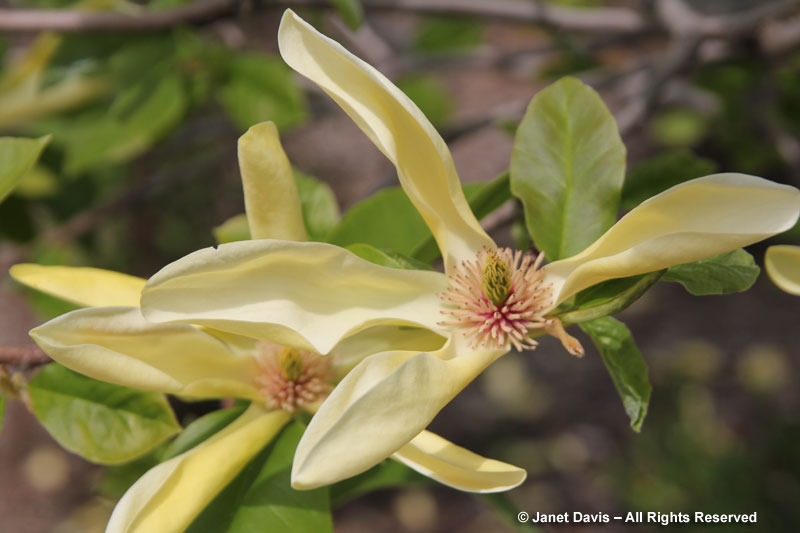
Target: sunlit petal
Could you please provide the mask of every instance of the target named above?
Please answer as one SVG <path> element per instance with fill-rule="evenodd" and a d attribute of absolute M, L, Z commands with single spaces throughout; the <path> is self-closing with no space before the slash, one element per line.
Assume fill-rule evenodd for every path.
<path fill-rule="evenodd" d="M 390 351 L 368 357 L 343 379 L 314 416 L 298 446 L 293 464 L 292 483 L 295 488 L 307 489 L 335 482 L 355 475 L 371 467 L 407 444 L 422 431 L 448 402 L 503 352 L 482 350 L 474 351 L 461 351 L 457 339 L 452 339 L 439 352 L 421 353 L 406 351 Z"/>
<path fill-rule="evenodd" d="M 236 242 L 197 251 L 167 266 L 149 280 L 143 292 L 142 309 L 148 320 L 159 322 L 186 322 L 326 354 L 344 337 L 375 325 L 416 325 L 436 330 L 441 319 L 439 303 L 436 294 L 443 291 L 447 284 L 447 278 L 438 272 L 392 269 L 370 263 L 339 247 L 321 243 L 258 240 Z"/>
<path fill-rule="evenodd" d="M 336 42 L 322 35 L 289 9 L 283 17 L 279 33 L 279 45 L 282 56 L 291 67 L 316 83 L 333 98 L 396 167 L 402 186 L 432 231 L 442 252 L 447 270 L 458 261 L 471 257 L 483 246 L 493 246 L 492 242 L 477 222 L 464 197 L 450 152 L 441 137 L 415 104 L 383 75 L 366 63 L 353 55 Z"/>
<path fill-rule="evenodd" d="M 16 264 L 9 271 L 10 275 L 19 282 L 32 288 L 83 307 L 102 306 L 138 306 L 141 292 L 146 280 L 125 274 L 112 271 L 88 267 L 48 266 L 33 264 Z"/>
<path fill-rule="evenodd" d="M 267 445 L 290 419 L 290 415 L 283 411 L 267 412 L 256 406 L 251 406 L 245 413 L 221 431 L 194 448 L 151 469 L 130 488 L 116 506 L 105 533 L 176 533 L 184 531 L 195 518 L 259 451 Z"/>
<path fill-rule="evenodd" d="M 238 141 L 238 156 L 244 192 L 245 206 L 252 239 L 279 239 L 297 241 L 305 241 L 307 237 L 302 214 L 300 200 L 291 165 L 281 145 L 277 128 L 273 122 L 264 122 L 252 126 Z"/>
<path fill-rule="evenodd" d="M 699 178 L 676 186 L 642 203 L 624 217 L 581 254 L 546 265 L 546 279 L 553 284 L 556 304 L 583 289 L 608 279 L 636 275 L 709 257 L 757 242 L 792 227 L 800 214 L 800 193 L 797 189 L 748 175 L 728 173 Z"/>
<path fill-rule="evenodd" d="M 142 317 L 139 309 L 134 307 L 94 307 L 71 312 L 56 318 L 32 330 L 30 335 L 46 353 L 60 363 L 76 371 L 100 380 L 141 389 L 199 397 L 216 397 L 231 396 L 258 399 L 260 395 L 252 383 L 258 368 L 252 356 L 234 356 L 224 344 L 214 337 L 192 326 L 179 324 L 171 325 L 149 323 Z"/>
<path fill-rule="evenodd" d="M 780 245 L 769 247 L 765 255 L 765 268 L 771 280 L 781 289 L 789 294 L 800 295 L 800 246 Z"/>
<path fill-rule="evenodd" d="M 423 431 L 410 442 L 392 455 L 392 457 L 420 473 L 448 486 L 465 491 L 484 493 L 505 491 L 520 485 L 526 478 L 525 470 L 502 462 L 486 458 L 460 447 L 429 431 Z"/>
<path fill-rule="evenodd" d="M 377 353 L 392 350 L 399 350 L 419 352 L 425 351 L 429 352 L 441 349 L 446 341 L 445 338 L 427 329 L 404 326 L 375 326 L 341 340 L 330 352 L 334 359 L 335 367 L 342 375 L 362 361 L 365 357 Z"/>

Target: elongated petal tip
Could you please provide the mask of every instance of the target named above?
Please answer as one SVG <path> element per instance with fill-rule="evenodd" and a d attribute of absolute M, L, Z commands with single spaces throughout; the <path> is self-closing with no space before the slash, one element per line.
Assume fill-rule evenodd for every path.
<path fill-rule="evenodd" d="M 800 246 L 782 245 L 770 246 L 765 255 L 765 266 L 768 275 L 775 285 L 784 291 L 790 294 L 800 296 Z"/>

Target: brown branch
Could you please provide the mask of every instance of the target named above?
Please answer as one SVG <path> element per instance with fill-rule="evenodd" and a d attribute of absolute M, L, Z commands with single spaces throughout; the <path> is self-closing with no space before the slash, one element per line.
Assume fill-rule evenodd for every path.
<path fill-rule="evenodd" d="M 7 364 L 27 367 L 45 364 L 51 362 L 51 358 L 38 347 L 34 346 L 28 347 L 4 346 L 0 346 L 0 364 Z"/>
<path fill-rule="evenodd" d="M 637 33 L 648 29 L 648 24 L 642 15 L 635 11 L 621 8 L 605 8 L 587 9 L 547 6 L 543 3 L 509 0 L 364 0 L 364 7 L 371 11 L 390 11 L 426 14 L 469 16 L 521 23 L 533 23 L 551 25 L 568 30 L 611 33 Z M 239 8 L 240 0 L 200 0 L 188 5 L 156 12 L 146 11 L 138 14 L 104 13 L 70 10 L 0 9 L 0 30 L 22 32 L 52 30 L 65 32 L 86 31 L 125 31 L 129 32 L 166 30 L 180 24 L 202 24 L 234 15 Z M 305 7 L 332 8 L 329 0 L 268 0 L 268 8 Z"/>

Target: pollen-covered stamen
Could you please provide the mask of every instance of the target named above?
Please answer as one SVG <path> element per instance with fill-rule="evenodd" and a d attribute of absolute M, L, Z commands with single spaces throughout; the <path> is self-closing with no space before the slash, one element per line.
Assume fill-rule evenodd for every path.
<path fill-rule="evenodd" d="M 543 283 L 543 274 L 539 267 L 544 256 L 534 259 L 532 255 L 504 248 L 495 250 L 484 248 L 479 252 L 475 261 L 463 261 L 450 276 L 450 288 L 439 297 L 455 307 L 441 312 L 452 316 L 453 320 L 442 322 L 441 325 L 463 327 L 465 335 L 472 338 L 472 348 L 479 346 L 506 350 L 512 345 L 519 350 L 536 348 L 537 343 L 527 335 L 530 329 L 544 329 L 548 322 L 542 313 L 551 307 L 552 297 L 551 285 Z"/>
<path fill-rule="evenodd" d="M 322 401 L 330 392 L 332 388 L 330 383 L 332 376 L 330 357 L 322 356 L 309 352 L 297 350 L 260 341 L 257 348 L 256 360 L 261 370 L 255 379 L 256 385 L 262 394 L 267 408 L 280 409 L 290 412 L 310 408 Z"/>

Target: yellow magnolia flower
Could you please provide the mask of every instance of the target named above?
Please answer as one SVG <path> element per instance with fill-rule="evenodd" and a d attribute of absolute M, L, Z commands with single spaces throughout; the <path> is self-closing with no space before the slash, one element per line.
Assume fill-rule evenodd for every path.
<path fill-rule="evenodd" d="M 768 275 L 775 285 L 784 291 L 790 294 L 800 296 L 800 246 L 784 245 L 776 245 L 768 248 L 765 257 L 765 267 Z"/>
<path fill-rule="evenodd" d="M 161 323 L 192 323 L 258 339 L 280 339 L 280 343 L 326 354 L 342 339 L 378 324 L 426 328 L 444 339 L 440 349 L 393 349 L 368 356 L 345 376 L 315 414 L 296 451 L 291 479 L 295 488 L 313 488 L 352 476 L 391 456 L 410 464 L 421 454 L 429 454 L 449 445 L 419 435 L 444 405 L 516 341 L 529 346 L 528 336 L 546 331 L 557 335 L 575 353 L 581 349 L 548 313 L 576 292 L 608 279 L 636 275 L 730 251 L 791 228 L 800 210 L 800 193 L 796 189 L 742 174 L 719 174 L 686 182 L 642 203 L 579 255 L 539 267 L 533 259 L 498 249 L 473 216 L 464 198 L 451 155 L 442 139 L 412 101 L 379 72 L 312 28 L 292 11 L 285 12 L 279 32 L 280 51 L 286 62 L 327 92 L 396 166 L 401 185 L 431 230 L 442 253 L 446 273 L 391 269 L 368 263 L 344 249 L 329 244 L 267 240 L 234 243 L 197 251 L 164 268 L 148 281 L 142 296 L 142 309 L 147 319 Z M 505 471 L 497 473 L 499 487 L 525 476 Z M 456 487 L 484 491 L 467 478 Z M 433 477 L 454 467 L 449 461 L 438 465 Z"/>
<path fill-rule="evenodd" d="M 280 430 L 298 409 L 313 411 L 329 391 L 331 378 L 343 374 L 367 355 L 387 349 L 426 346 L 431 350 L 440 347 L 442 338 L 423 329 L 378 326 L 341 341 L 331 351 L 337 357 L 325 359 L 314 353 L 190 324 L 153 324 L 144 319 L 138 306 L 145 279 L 93 268 L 52 267 L 21 263 L 11 268 L 11 275 L 20 282 L 86 308 L 68 313 L 34 329 L 30 334 L 47 354 L 67 367 L 97 379 L 136 388 L 198 398 L 233 397 L 253 401 L 251 407 L 229 426 L 198 446 L 151 469 L 129 489 L 114 510 L 107 532 L 183 531 L 199 513 Z M 239 155 L 248 221 L 253 238 L 273 236 L 299 241 L 306 238 L 299 201 L 291 167 L 279 143 L 277 129 L 269 122 L 252 127 L 239 141 Z M 520 483 L 526 474 L 518 468 L 475 455 L 429 432 L 422 432 L 401 460 L 444 483 L 477 490 L 500 490 Z"/>

